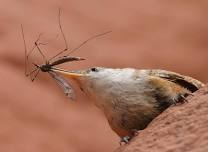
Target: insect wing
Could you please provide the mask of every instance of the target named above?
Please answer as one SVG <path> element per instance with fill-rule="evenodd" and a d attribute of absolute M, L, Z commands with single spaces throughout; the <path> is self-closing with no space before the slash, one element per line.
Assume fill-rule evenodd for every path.
<path fill-rule="evenodd" d="M 75 100 L 76 96 L 75 98 L 75 94 L 74 90 L 70 84 L 65 79 L 55 72 L 51 71 L 49 71 L 49 73 L 51 76 L 58 84 L 63 90 L 66 96 L 70 98 L 71 100 Z"/>

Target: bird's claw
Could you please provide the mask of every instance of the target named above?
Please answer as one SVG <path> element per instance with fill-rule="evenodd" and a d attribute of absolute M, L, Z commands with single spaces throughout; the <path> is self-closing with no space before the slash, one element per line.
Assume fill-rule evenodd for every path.
<path fill-rule="evenodd" d="M 123 145 L 123 143 L 126 144 L 130 141 L 131 137 L 129 136 L 123 136 L 125 137 L 121 137 L 120 144 L 121 145 Z"/>
<path fill-rule="evenodd" d="M 173 98 L 173 104 L 176 105 L 177 103 L 181 103 L 182 104 L 186 102 L 187 104 L 188 101 L 186 97 L 190 95 L 194 95 L 192 93 L 189 93 L 185 94 L 178 94 L 177 97 Z"/>
<path fill-rule="evenodd" d="M 131 134 L 130 136 L 126 135 L 128 136 L 121 137 L 120 144 L 121 146 L 124 142 L 124 144 L 127 144 L 132 138 L 133 137 L 138 135 L 139 133 L 140 132 L 136 129 L 132 129 Z"/>

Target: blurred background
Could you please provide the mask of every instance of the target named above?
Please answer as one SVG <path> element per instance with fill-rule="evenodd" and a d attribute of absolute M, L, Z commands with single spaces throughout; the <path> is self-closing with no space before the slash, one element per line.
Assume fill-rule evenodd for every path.
<path fill-rule="evenodd" d="M 88 59 L 81 62 L 68 63 L 60 67 L 70 70 L 75 69 L 83 69 L 94 66 L 114 67 L 115 68 L 131 67 L 140 69 L 149 68 L 156 68 L 169 70 L 194 77 L 206 83 L 208 79 L 208 74 L 207 70 L 208 64 L 208 22 L 207 18 L 208 10 L 208 0 L 203 0 L 197 1 L 193 0 L 185 1 L 178 0 L 172 1 L 153 1 L 139 0 L 126 1 L 122 0 L 118 1 L 106 0 L 31 0 L 1 0 L 0 11 L 0 96 L 0 151 L 3 152 L 70 152 L 83 152 L 112 151 L 119 146 L 119 139 L 116 134 L 112 131 L 103 115 L 85 96 L 77 87 L 72 81 L 72 83 L 76 90 L 77 96 L 77 101 L 73 102 L 66 98 L 62 91 L 48 75 L 47 73 L 41 73 L 33 83 L 24 76 L 24 47 L 21 32 L 20 24 L 24 25 L 25 38 L 28 50 L 32 48 L 39 34 L 44 33 L 40 40 L 43 42 L 49 41 L 49 45 L 41 46 L 41 49 L 48 58 L 57 53 L 64 48 L 64 42 L 60 34 L 60 30 L 58 26 L 58 8 L 62 7 L 62 13 L 61 20 L 64 32 L 70 48 L 74 48 L 91 36 L 110 30 L 112 30 L 112 33 L 95 39 L 86 44 L 72 55 Z M 39 63 L 44 62 L 37 51 L 30 56 L 30 60 Z"/>

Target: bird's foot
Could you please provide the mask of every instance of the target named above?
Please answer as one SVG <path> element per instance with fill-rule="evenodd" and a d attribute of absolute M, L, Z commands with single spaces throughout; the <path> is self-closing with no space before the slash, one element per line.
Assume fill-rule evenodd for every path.
<path fill-rule="evenodd" d="M 129 135 L 122 137 L 121 136 L 120 145 L 123 145 L 123 143 L 126 144 L 135 136 L 136 136 L 140 133 L 139 132 L 137 129 L 132 129 L 130 137 Z"/>
<path fill-rule="evenodd" d="M 186 97 L 190 95 L 194 96 L 193 95 L 192 93 L 187 93 L 185 94 L 179 94 L 174 98 L 173 99 L 173 104 L 175 105 L 179 103 L 184 104 L 182 103 L 188 102 L 187 98 Z"/>
<path fill-rule="evenodd" d="M 120 145 L 123 145 L 123 143 L 126 144 L 131 140 L 131 137 L 129 136 L 123 136 L 125 137 L 121 137 L 120 142 L 119 141 Z"/>
<path fill-rule="evenodd" d="M 194 93 L 190 93 L 192 92 L 188 93 L 187 92 L 187 96 L 194 96 Z"/>

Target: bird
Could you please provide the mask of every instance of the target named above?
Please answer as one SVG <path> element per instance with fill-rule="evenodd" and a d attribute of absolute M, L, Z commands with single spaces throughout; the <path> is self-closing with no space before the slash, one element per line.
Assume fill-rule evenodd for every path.
<path fill-rule="evenodd" d="M 92 67 L 84 70 L 70 71 L 63 70 L 57 69 L 53 69 L 54 72 L 60 73 L 66 77 L 75 80 L 80 88 L 93 102 L 98 108 L 102 110 L 104 114 L 107 119 L 112 130 L 121 138 L 120 143 L 127 143 L 140 131 L 146 128 L 149 123 L 166 109 L 172 105 L 186 102 L 186 97 L 192 94 L 200 88 L 204 86 L 204 84 L 198 80 L 188 76 L 182 75 L 178 73 L 159 69 L 144 69 L 124 68 L 116 69 L 112 68 L 98 67 Z"/>

